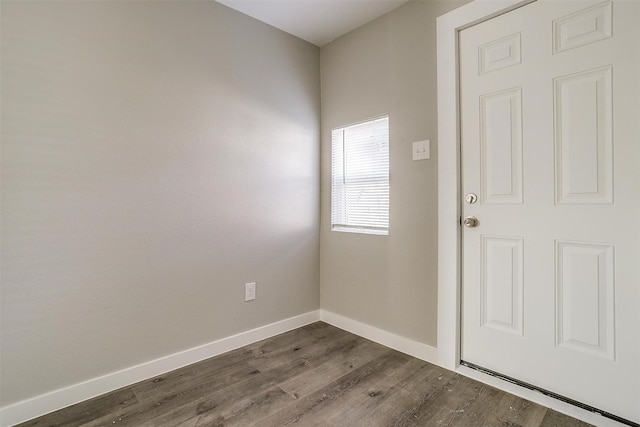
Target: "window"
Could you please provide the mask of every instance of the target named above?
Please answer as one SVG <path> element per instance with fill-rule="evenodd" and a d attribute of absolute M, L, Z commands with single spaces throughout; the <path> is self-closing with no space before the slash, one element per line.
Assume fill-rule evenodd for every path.
<path fill-rule="evenodd" d="M 332 159 L 331 216 L 332 230 L 387 235 L 389 223 L 389 120 L 387 115 L 376 119 L 332 130 Z"/>

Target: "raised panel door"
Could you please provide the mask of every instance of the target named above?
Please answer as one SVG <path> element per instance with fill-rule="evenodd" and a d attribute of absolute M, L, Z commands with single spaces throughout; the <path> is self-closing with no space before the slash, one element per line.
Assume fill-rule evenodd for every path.
<path fill-rule="evenodd" d="M 461 31 L 459 41 L 460 63 L 462 217 L 477 217 L 477 225 L 462 228 L 462 360 L 592 407 L 608 415 L 640 423 L 640 237 L 640 24 L 640 1 L 576 1 L 540 0 Z M 478 196 L 469 203 L 464 199 L 469 192 Z"/>

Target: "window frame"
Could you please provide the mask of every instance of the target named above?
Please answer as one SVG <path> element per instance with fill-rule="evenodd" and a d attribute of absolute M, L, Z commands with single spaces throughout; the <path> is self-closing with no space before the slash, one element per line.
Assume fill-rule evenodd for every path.
<path fill-rule="evenodd" d="M 330 231 L 377 235 L 388 235 L 390 223 L 390 119 L 389 114 L 383 114 L 344 125 L 337 126 L 331 129 L 331 168 L 330 177 L 331 181 L 330 198 Z M 348 130 L 366 124 L 372 124 L 381 120 L 386 120 L 386 129 L 384 129 L 386 136 L 384 143 L 386 150 L 382 157 L 386 163 L 383 170 L 377 169 L 372 170 L 373 174 L 358 182 L 358 180 L 350 186 L 346 182 L 347 156 L 345 147 L 348 141 L 345 135 Z M 377 183 L 382 183 L 384 189 L 382 195 L 384 207 L 386 197 L 386 209 L 383 216 L 378 216 L 386 226 L 369 226 L 356 223 L 349 223 L 347 210 L 349 203 L 345 200 L 341 205 L 344 210 L 338 214 L 339 207 L 336 206 L 336 197 L 347 198 L 345 192 L 350 188 L 360 188 L 362 192 L 368 187 L 361 183 L 370 179 Z M 336 154 L 336 135 L 337 131 L 342 131 L 342 147 L 338 157 Z M 377 159 L 378 163 L 380 159 L 374 158 L 370 164 L 363 164 L 365 168 L 369 166 L 374 167 Z M 341 171 L 336 171 L 337 156 L 342 164 Z M 375 198 L 380 198 L 381 192 L 375 193 L 375 184 L 371 189 Z M 357 169 L 363 167 L 362 163 L 355 162 L 351 165 Z M 336 221 L 336 215 L 343 215 L 345 221 Z M 336 181 L 341 179 L 343 183 L 338 190 L 336 187 Z M 364 152 L 372 150 L 371 146 L 360 150 Z M 378 208 L 381 202 L 377 201 L 373 204 Z M 377 215 L 373 214 L 370 219 L 375 220 Z M 381 178 L 376 179 L 375 175 L 380 175 Z M 342 192 L 341 196 L 336 194 Z"/>

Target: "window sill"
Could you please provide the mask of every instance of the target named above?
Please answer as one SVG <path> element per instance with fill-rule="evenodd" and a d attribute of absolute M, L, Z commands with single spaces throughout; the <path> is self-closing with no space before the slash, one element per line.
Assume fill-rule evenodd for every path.
<path fill-rule="evenodd" d="M 388 229 L 378 229 L 362 228 L 352 227 L 336 226 L 331 227 L 331 231 L 362 234 L 383 235 L 389 235 Z"/>

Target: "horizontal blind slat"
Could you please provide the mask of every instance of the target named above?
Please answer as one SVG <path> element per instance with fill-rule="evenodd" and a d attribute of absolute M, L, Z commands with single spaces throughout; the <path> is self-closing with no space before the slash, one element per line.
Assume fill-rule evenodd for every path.
<path fill-rule="evenodd" d="M 389 142 L 388 115 L 381 118 L 346 127 L 334 129 L 332 133 L 332 188 L 331 192 L 332 202 L 331 211 L 332 227 L 362 229 L 387 230 L 389 222 Z"/>

